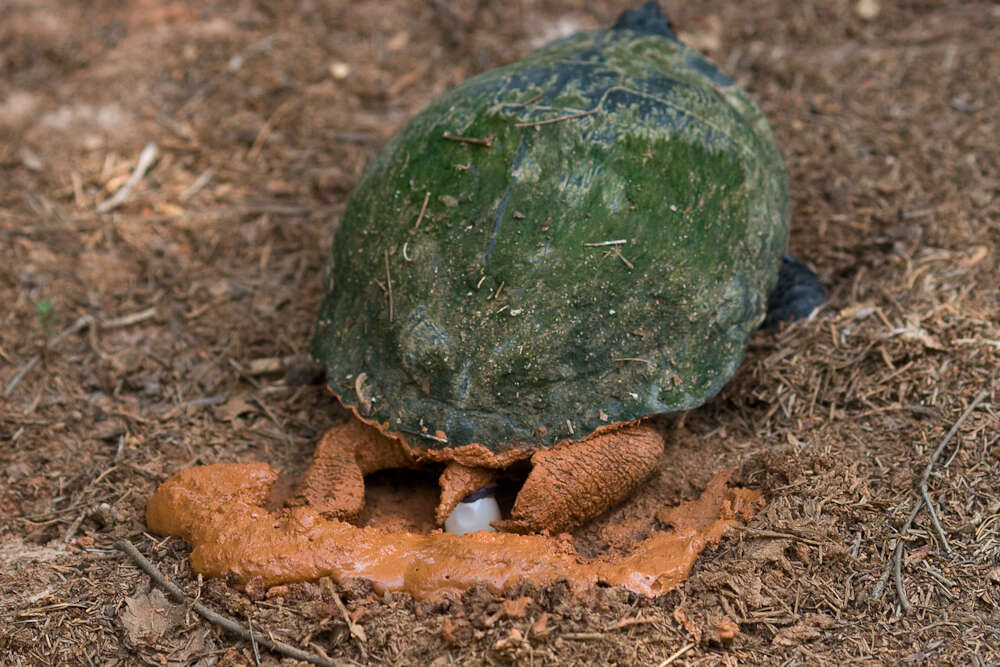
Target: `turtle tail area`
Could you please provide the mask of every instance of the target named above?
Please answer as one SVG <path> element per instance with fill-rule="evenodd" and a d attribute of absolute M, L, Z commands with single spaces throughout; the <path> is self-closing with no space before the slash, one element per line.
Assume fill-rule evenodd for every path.
<path fill-rule="evenodd" d="M 776 327 L 780 322 L 804 318 L 825 301 L 825 288 L 813 271 L 797 260 L 786 255 L 782 261 L 776 286 L 769 297 L 766 316 L 761 327 L 766 329 Z"/>
<path fill-rule="evenodd" d="M 650 0 L 637 8 L 625 11 L 621 14 L 612 29 L 628 29 L 636 32 L 660 35 L 679 42 L 668 17 L 661 10 L 657 0 Z"/>

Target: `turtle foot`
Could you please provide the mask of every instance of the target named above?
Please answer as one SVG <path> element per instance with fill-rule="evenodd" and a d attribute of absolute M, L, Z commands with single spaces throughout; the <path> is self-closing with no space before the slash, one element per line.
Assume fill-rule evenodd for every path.
<path fill-rule="evenodd" d="M 771 293 L 768 300 L 766 317 L 761 327 L 765 329 L 776 327 L 780 322 L 805 318 L 809 316 L 814 309 L 824 303 L 826 296 L 825 287 L 814 272 L 801 262 L 789 256 L 785 256 L 780 267 L 776 286 Z"/>
<path fill-rule="evenodd" d="M 532 470 L 517 497 L 509 520 L 493 523 L 499 530 L 518 533 L 548 531 L 552 533 L 566 532 L 600 515 L 618 504 L 636 489 L 654 470 L 664 449 L 664 440 L 656 430 L 646 423 L 591 436 L 586 440 L 536 452 L 532 458 Z"/>
<path fill-rule="evenodd" d="M 463 499 L 494 482 L 497 471 L 486 468 L 467 466 L 453 461 L 446 466 L 439 479 L 439 484 L 441 491 L 440 501 L 435 512 L 435 518 L 438 525 L 444 525 L 446 519 Z"/>
<path fill-rule="evenodd" d="M 364 508 L 364 475 L 384 469 L 412 466 L 412 461 L 399 444 L 383 435 L 375 429 L 357 420 L 353 419 L 328 430 L 316 446 L 312 462 L 301 483 L 288 501 L 288 506 L 301 506 L 308 505 L 327 518 L 348 519 L 357 517 Z"/>

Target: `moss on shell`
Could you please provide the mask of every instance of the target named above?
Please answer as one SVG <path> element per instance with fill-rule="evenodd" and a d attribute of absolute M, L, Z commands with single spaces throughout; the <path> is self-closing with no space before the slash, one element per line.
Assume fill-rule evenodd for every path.
<path fill-rule="evenodd" d="M 330 385 L 342 399 L 418 448 L 480 443 L 495 451 L 544 447 L 565 439 L 579 439 L 606 424 L 694 407 L 716 393 L 740 362 L 749 332 L 760 323 L 786 241 L 787 186 L 783 163 L 760 111 L 753 102 L 701 56 L 665 38 L 618 30 L 579 34 L 545 48 L 516 64 L 480 75 L 435 101 L 390 142 L 356 187 L 337 233 L 327 274 L 327 291 L 314 341 L 314 355 L 326 365 Z M 445 139 L 445 134 L 489 140 L 489 146 Z"/>

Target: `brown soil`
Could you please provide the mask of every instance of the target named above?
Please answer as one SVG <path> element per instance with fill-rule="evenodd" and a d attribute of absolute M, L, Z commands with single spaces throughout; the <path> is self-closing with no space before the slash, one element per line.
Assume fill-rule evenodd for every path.
<path fill-rule="evenodd" d="M 488 3 L 474 19 L 477 2 L 140 2 L 15 0 L 0 7 L 0 576 L 0 662 L 7 664 L 254 664 L 255 646 L 217 629 L 149 587 L 149 578 L 110 545 L 128 538 L 190 596 L 256 630 L 338 663 L 444 664 L 672 664 L 993 663 L 1000 661 L 1000 279 L 1000 84 L 1000 11 L 990 2 L 851 0 L 669 3 L 681 35 L 721 64 L 762 103 L 788 160 L 794 197 L 792 251 L 815 267 L 830 288 L 830 304 L 812 320 L 757 336 L 736 379 L 669 434 L 665 464 L 627 503 L 572 535 L 584 556 L 619 556 L 623 546 L 665 527 L 653 518 L 664 507 L 695 498 L 717 471 L 737 467 L 736 483 L 762 491 L 768 504 L 753 520 L 700 559 L 684 587 L 652 599 L 612 586 L 573 596 L 567 584 L 525 585 L 497 597 L 480 586 L 452 601 L 426 602 L 360 585 L 302 584 L 241 589 L 192 575 L 187 544 L 145 535 L 144 503 L 161 481 L 190 465 L 258 460 L 300 474 L 320 433 L 345 418 L 304 363 L 327 247 L 346 197 L 368 159 L 420 106 L 471 74 L 515 59 L 563 30 L 608 25 L 624 6 L 598 1 Z M 397 527 L 426 532 L 432 519 L 437 471 L 373 475 L 361 521 L 387 521 L 409 496 L 413 513 Z M 157 158 L 122 205 L 97 210 L 127 182 L 148 143 L 157 145 Z M 938 531 L 921 499 L 922 479 L 942 527 Z M 898 584 L 891 565 L 901 535 Z M 280 660 L 261 648 L 260 663 Z"/>

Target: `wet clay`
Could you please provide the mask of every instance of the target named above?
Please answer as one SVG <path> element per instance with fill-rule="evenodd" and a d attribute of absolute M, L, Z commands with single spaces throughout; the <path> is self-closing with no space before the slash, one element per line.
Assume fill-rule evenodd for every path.
<path fill-rule="evenodd" d="M 218 464 L 184 470 L 162 484 L 147 504 L 147 524 L 154 533 L 181 537 L 193 545 L 191 560 L 194 571 L 217 578 L 232 572 L 241 583 L 258 576 L 268 586 L 329 576 L 339 582 L 355 579 L 369 580 L 377 592 L 402 591 L 424 600 L 462 592 L 480 581 L 497 594 L 526 578 L 542 586 L 564 577 L 576 592 L 600 583 L 624 586 L 639 594 L 659 596 L 683 582 L 699 552 L 716 541 L 740 519 L 749 520 L 762 501 L 758 491 L 727 488 L 728 472 L 714 477 L 700 498 L 664 512 L 661 518 L 674 526 L 674 531 L 659 533 L 639 543 L 631 553 L 617 559 L 582 559 L 567 538 L 483 532 L 460 536 L 445 533 L 419 534 L 358 527 L 338 520 L 327 520 L 311 507 L 297 507 L 271 512 L 264 509 L 279 472 L 262 463 Z"/>
<path fill-rule="evenodd" d="M 531 459 L 532 469 L 517 497 L 510 519 L 497 525 L 502 529 L 513 532 L 538 532 L 545 530 L 555 533 L 567 531 L 599 515 L 620 503 L 653 472 L 664 449 L 664 438 L 652 427 L 646 424 L 639 424 L 593 435 L 583 441 L 565 444 L 537 451 Z"/>

